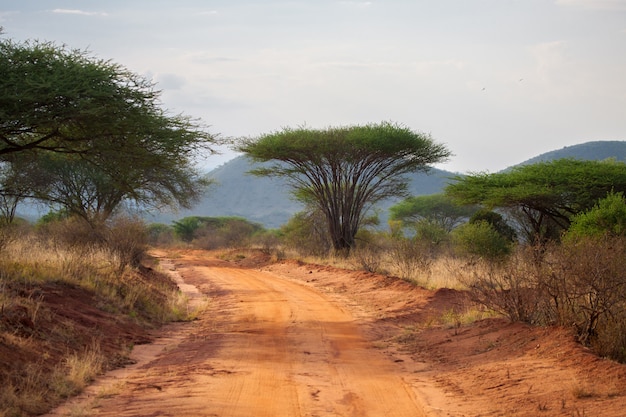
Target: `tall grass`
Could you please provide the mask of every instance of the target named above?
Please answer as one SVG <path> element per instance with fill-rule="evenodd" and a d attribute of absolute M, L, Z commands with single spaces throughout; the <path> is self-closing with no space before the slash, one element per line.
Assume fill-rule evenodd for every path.
<path fill-rule="evenodd" d="M 79 288 L 92 295 L 97 308 L 119 316 L 124 320 L 152 327 L 168 321 L 185 320 L 188 316 L 185 299 L 172 282 L 155 271 L 127 266 L 128 260 L 119 260 L 120 251 L 100 244 L 69 245 L 49 235 L 30 232 L 10 240 L 2 248 L 0 259 L 0 341 L 5 347 L 37 359 L 9 365 L 0 363 L 0 416 L 28 416 L 42 414 L 63 399 L 82 391 L 87 384 L 107 367 L 110 360 L 101 348 L 102 340 L 95 340 L 86 347 L 76 343 L 86 335 L 75 334 L 78 328 L 62 319 L 57 320 L 55 314 L 46 304 L 46 291 L 62 292 L 66 288 Z M 131 247 L 127 233 L 123 239 Z M 61 357 L 58 352 L 65 352 Z"/>

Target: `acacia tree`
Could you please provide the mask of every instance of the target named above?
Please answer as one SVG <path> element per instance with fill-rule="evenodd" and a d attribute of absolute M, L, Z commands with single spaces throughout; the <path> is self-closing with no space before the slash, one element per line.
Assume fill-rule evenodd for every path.
<path fill-rule="evenodd" d="M 464 222 L 478 210 L 478 207 L 471 205 L 460 205 L 450 197 L 444 194 L 431 194 L 433 195 L 411 196 L 391 207 L 390 208 L 390 220 L 395 221 L 400 221 L 405 226 L 413 225 L 422 220 L 425 220 L 440 227 L 443 230 L 449 233 L 457 226 Z"/>
<path fill-rule="evenodd" d="M 3 195 L 30 196 L 61 205 L 85 218 L 110 215 L 121 202 L 131 200 L 145 206 L 190 206 L 200 194 L 204 181 L 194 168 L 193 158 L 203 151 L 211 151 L 210 146 L 217 141 L 201 124 L 185 116 L 169 114 L 160 107 L 158 92 L 151 82 L 112 62 L 93 58 L 83 51 L 66 49 L 47 42 L 15 43 L 9 40 L 1 40 L 0 46 L 0 161 L 13 167 L 12 173 L 28 172 L 30 179 L 15 183 L 15 176 L 4 176 Z"/>
<path fill-rule="evenodd" d="M 18 181 L 22 196 L 62 207 L 70 214 L 81 218 L 94 228 L 102 224 L 127 202 L 133 202 L 135 206 L 140 205 L 145 208 L 180 205 L 190 206 L 191 200 L 200 194 L 204 186 L 208 185 L 208 181 L 185 168 L 175 167 L 164 169 L 131 166 L 114 173 L 95 167 L 89 162 L 75 155 L 63 155 L 48 153 L 41 153 L 35 158 L 27 159 L 21 158 L 13 164 L 14 171 L 20 172 L 21 176 L 12 182 Z"/>
<path fill-rule="evenodd" d="M 237 148 L 257 162 L 278 161 L 273 165 L 251 171 L 255 175 L 278 176 L 286 178 L 296 197 L 304 202 L 317 206 L 324 215 L 333 247 L 336 251 L 347 255 L 355 243 L 355 237 L 367 211 L 376 203 L 393 196 L 406 196 L 407 181 L 403 174 L 428 170 L 428 164 L 444 161 L 452 154 L 444 146 L 436 143 L 427 135 L 414 132 L 400 124 L 384 123 L 342 127 L 334 127 L 318 130 L 306 128 L 287 128 L 282 131 L 266 134 L 256 139 L 243 140 Z"/>
<path fill-rule="evenodd" d="M 612 190 L 619 192 L 626 191 L 626 164 L 612 160 L 602 161 L 587 161 L 571 159 L 560 159 L 552 161 L 516 167 L 509 171 L 491 174 L 477 174 L 454 178 L 456 182 L 448 185 L 445 190 L 447 194 L 465 204 L 480 204 L 489 209 L 498 208 L 509 209 L 513 215 L 520 215 L 522 227 L 527 228 L 527 239 L 541 243 L 549 239 L 558 239 L 563 231 L 568 229 L 573 216 L 591 208 L 599 199 L 604 197 Z"/>

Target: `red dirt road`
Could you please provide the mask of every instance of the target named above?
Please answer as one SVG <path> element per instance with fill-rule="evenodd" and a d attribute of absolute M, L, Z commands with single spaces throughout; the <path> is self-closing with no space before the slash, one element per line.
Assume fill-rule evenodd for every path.
<path fill-rule="evenodd" d="M 355 318 L 323 294 L 301 284 L 286 280 L 268 272 L 230 267 L 228 262 L 188 258 L 178 267 L 187 282 L 191 281 L 212 298 L 212 304 L 179 344 L 165 348 L 154 360 L 127 373 L 117 384 L 114 395 L 98 400 L 92 415 L 107 416 L 181 416 L 259 417 L 268 416 L 425 416 L 417 395 L 403 379 L 396 364 L 378 350 L 364 337 Z"/>
<path fill-rule="evenodd" d="M 257 253 L 231 254 L 231 261 L 218 260 L 213 253 L 197 251 L 162 254 L 162 267 L 170 270 L 194 305 L 201 305 L 205 296 L 211 302 L 195 322 L 174 324 L 159 331 L 155 344 L 137 346 L 132 353 L 138 364 L 108 374 L 86 390 L 83 395 L 53 412 L 50 416 L 272 416 L 310 416 L 513 417 L 620 417 L 626 415 L 626 366 L 597 357 L 576 342 L 568 328 L 538 328 L 494 318 L 453 327 L 440 319 L 468 306 L 464 293 L 446 289 L 433 291 L 411 285 L 398 279 L 362 272 L 289 261 L 270 263 Z"/>

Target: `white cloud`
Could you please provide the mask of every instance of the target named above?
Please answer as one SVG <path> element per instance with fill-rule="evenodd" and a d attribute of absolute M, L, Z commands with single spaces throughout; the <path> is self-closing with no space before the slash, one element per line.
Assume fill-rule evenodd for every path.
<path fill-rule="evenodd" d="M 556 4 L 562 6 L 570 6 L 582 8 L 595 10 L 616 11 L 626 11 L 626 0 L 556 0 Z"/>
<path fill-rule="evenodd" d="M 102 12 L 91 12 L 75 9 L 55 9 L 51 12 L 57 14 L 70 14 L 74 15 L 91 16 L 106 16 L 109 14 Z"/>

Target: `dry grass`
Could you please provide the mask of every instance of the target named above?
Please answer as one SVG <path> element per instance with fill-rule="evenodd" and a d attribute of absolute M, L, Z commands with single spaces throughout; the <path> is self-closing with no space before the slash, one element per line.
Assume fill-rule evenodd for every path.
<path fill-rule="evenodd" d="M 429 263 L 418 264 L 411 274 L 406 274 L 406 269 L 399 268 L 391 253 L 381 252 L 370 257 L 376 260 L 369 263 L 370 267 L 364 268 L 363 264 L 364 260 L 360 255 L 353 255 L 347 258 L 338 256 L 319 257 L 309 256 L 300 256 L 290 251 L 286 256 L 303 262 L 334 267 L 349 270 L 368 270 L 390 276 L 396 276 L 414 284 L 430 289 L 445 288 L 463 290 L 467 288 L 466 284 L 471 276 L 476 272 L 480 265 L 471 265 L 461 259 L 447 255 L 436 257 Z"/>
<path fill-rule="evenodd" d="M 151 326 L 170 321 L 185 320 L 198 313 L 188 310 L 186 298 L 166 278 L 152 279 L 157 272 L 145 274 L 128 267 L 121 273 L 116 255 L 103 247 L 67 247 L 32 233 L 8 242 L 3 248 L 0 260 L 0 346 L 9 353 L 16 353 L 16 360 L 0 361 L 0 417 L 32 416 L 44 413 L 63 399 L 81 392 L 111 361 L 101 349 L 101 340 L 95 339 L 86 346 L 79 344 L 84 335 L 66 319 L 55 318 L 54 313 L 46 304 L 46 292 L 51 291 L 57 294 L 67 289 L 78 289 L 94 299 L 94 306 L 103 311 L 119 316 L 121 321 L 144 323 Z M 17 362 L 17 357 L 24 358 L 25 362 Z M 120 350 L 119 356 L 128 352 Z"/>
<path fill-rule="evenodd" d="M 596 389 L 592 384 L 586 383 L 580 383 L 572 386 L 571 391 L 574 398 L 578 399 L 591 398 L 600 396 Z"/>

